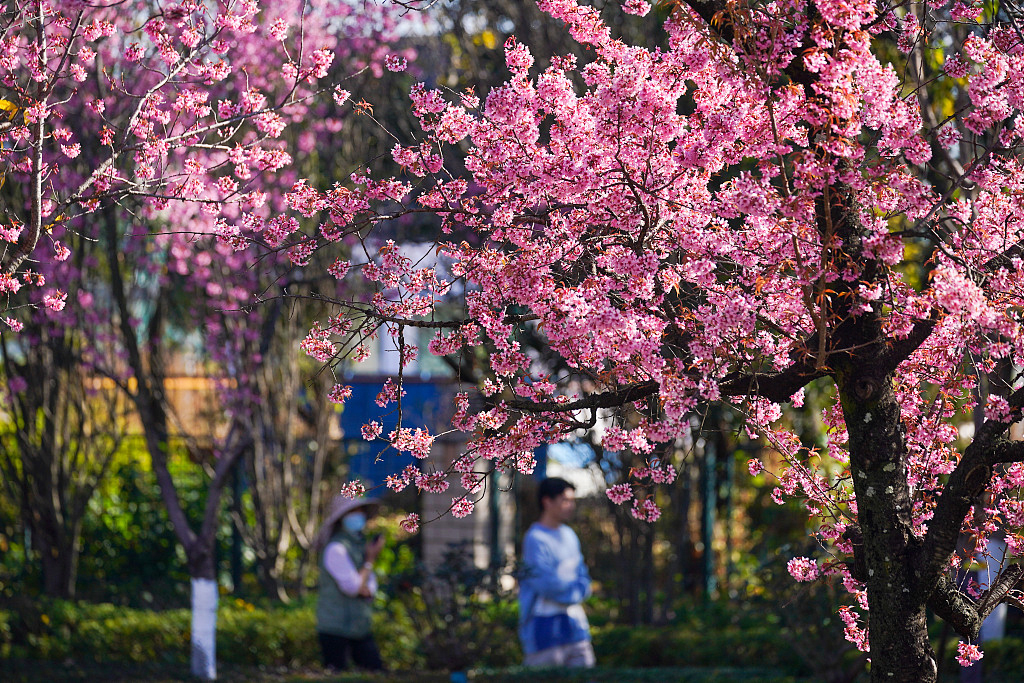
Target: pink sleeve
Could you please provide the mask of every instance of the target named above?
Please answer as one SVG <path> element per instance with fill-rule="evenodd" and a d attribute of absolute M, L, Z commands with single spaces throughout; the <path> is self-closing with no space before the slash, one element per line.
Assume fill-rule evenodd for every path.
<path fill-rule="evenodd" d="M 325 550 L 324 566 L 328 572 L 334 579 L 341 590 L 345 594 L 354 597 L 358 594 L 361 581 L 358 572 L 344 546 L 340 543 L 329 543 Z"/>
<path fill-rule="evenodd" d="M 358 568 L 356 568 L 342 543 L 329 543 L 325 550 L 324 566 L 335 581 L 343 593 L 355 598 L 358 594 L 361 581 Z M 367 584 L 371 595 L 376 593 L 378 586 L 375 574 L 371 571 Z"/>

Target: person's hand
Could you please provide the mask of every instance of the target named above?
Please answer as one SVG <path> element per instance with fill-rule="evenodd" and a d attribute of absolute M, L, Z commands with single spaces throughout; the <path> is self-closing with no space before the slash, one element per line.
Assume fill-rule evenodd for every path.
<path fill-rule="evenodd" d="M 377 558 L 383 548 L 385 540 L 382 535 L 378 535 L 367 547 L 366 554 L 366 562 L 372 564 Z"/>
<path fill-rule="evenodd" d="M 373 598 L 372 594 L 368 586 L 364 584 L 360 588 L 357 595 L 362 598 Z"/>

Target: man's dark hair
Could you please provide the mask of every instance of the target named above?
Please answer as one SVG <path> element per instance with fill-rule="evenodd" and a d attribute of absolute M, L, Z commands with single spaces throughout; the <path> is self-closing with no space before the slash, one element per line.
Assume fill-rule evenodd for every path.
<path fill-rule="evenodd" d="M 562 478 L 554 477 L 542 479 L 538 487 L 538 503 L 543 513 L 543 498 L 554 498 L 560 495 L 567 489 L 571 489 L 575 491 L 575 486 Z"/>

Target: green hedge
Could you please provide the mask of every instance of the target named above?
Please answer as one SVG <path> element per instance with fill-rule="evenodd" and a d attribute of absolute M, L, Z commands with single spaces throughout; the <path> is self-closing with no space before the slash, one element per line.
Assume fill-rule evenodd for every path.
<path fill-rule="evenodd" d="M 988 642 L 982 645 L 984 656 L 982 661 L 989 668 L 994 670 L 1012 672 L 1024 672 L 1024 638 L 1010 636 L 997 641 Z"/>
<path fill-rule="evenodd" d="M 186 664 L 189 658 L 191 613 L 184 609 L 161 611 L 140 610 L 111 605 L 42 600 L 22 604 L 18 611 L 0 610 L 0 659 L 71 660 L 82 662 L 101 662 Z M 312 604 L 262 609 L 240 600 L 222 599 L 217 620 L 217 657 L 219 662 L 253 666 L 276 667 L 317 666 L 321 659 L 315 628 L 315 612 Z M 374 630 L 384 659 L 393 669 L 425 669 L 421 638 L 399 606 L 381 604 L 375 616 Z M 520 657 L 514 636 L 510 645 L 482 665 L 501 666 L 516 663 Z"/>
<path fill-rule="evenodd" d="M 602 626 L 594 628 L 594 644 L 601 669 L 586 677 L 586 681 L 659 680 L 656 667 L 672 667 L 676 681 L 779 681 L 814 675 L 789 642 L 794 636 L 767 618 L 749 619 L 706 611 L 684 615 L 678 624 L 661 627 Z M 0 610 L 0 661 L 78 662 L 83 664 L 166 665 L 170 668 L 188 666 L 191 615 L 188 610 L 148 611 L 103 604 L 24 600 L 16 610 Z M 263 609 L 240 600 L 222 599 L 218 616 L 217 656 L 224 665 L 284 670 L 320 667 L 313 604 Z M 376 616 L 375 631 L 385 661 L 394 670 L 425 670 L 424 640 L 400 604 L 381 602 Z M 479 679 L 508 683 L 537 683 L 553 679 L 542 671 L 507 668 L 520 662 L 514 624 L 506 623 L 511 615 L 506 605 L 485 617 L 500 623 L 496 633 L 505 635 L 504 646 L 491 649 L 473 667 L 494 669 L 494 676 Z M 1024 639 L 1013 636 L 984 645 L 986 676 L 994 681 L 1016 681 L 1024 667 Z M 634 671 L 624 678 L 617 672 Z"/>
<path fill-rule="evenodd" d="M 189 659 L 190 615 L 189 610 L 147 611 L 109 605 L 46 601 L 32 604 L 35 611 L 18 613 L 0 611 L 0 658 L 104 662 L 185 664 Z M 594 629 L 594 644 L 602 667 L 648 667 L 715 666 L 727 661 L 734 666 L 778 668 L 801 675 L 807 671 L 771 625 L 688 624 L 671 627 L 606 626 Z M 223 599 L 218 614 L 217 661 L 251 666 L 282 667 L 316 666 L 319 661 L 319 646 L 316 639 L 314 610 L 311 604 L 265 610 L 239 600 Z M 426 669 L 422 638 L 400 606 L 393 603 L 378 610 L 375 629 L 384 660 L 394 669 Z M 508 667 L 521 661 L 513 621 L 508 625 L 508 610 L 498 610 L 490 617 L 501 622 L 501 632 L 507 632 L 503 647 L 495 648 L 475 666 Z"/>
<path fill-rule="evenodd" d="M 189 610 L 148 611 L 103 604 L 39 601 L 17 613 L 0 611 L 0 658 L 55 660 L 69 659 L 83 662 L 186 663 L 189 655 L 190 619 Z M 693 620 L 670 627 L 638 627 L 614 625 L 594 628 L 594 646 L 602 667 L 672 667 L 717 666 L 726 661 L 734 666 L 779 668 L 802 676 L 808 672 L 776 627 L 767 623 L 711 623 Z M 314 610 L 311 604 L 265 610 L 239 600 L 223 599 L 218 614 L 217 656 L 220 662 L 255 666 L 290 667 L 317 665 L 320 648 L 316 639 Z M 393 603 L 381 606 L 376 615 L 375 631 L 385 660 L 394 669 L 424 669 L 423 640 L 401 607 Z M 475 666 L 506 667 L 521 662 L 513 620 L 506 609 L 496 609 L 488 618 L 501 622 L 498 632 L 507 634 L 503 647 L 495 648 Z"/>
<path fill-rule="evenodd" d="M 184 663 L 189 657 L 190 615 L 188 610 L 147 611 L 101 604 L 41 601 L 18 613 L 0 611 L 0 658 L 55 660 L 70 659 L 83 662 Z M 687 624 L 676 627 L 643 627 L 609 626 L 594 629 L 594 643 L 601 665 L 613 667 L 664 666 L 714 666 L 726 661 L 735 666 L 776 667 L 803 674 L 800 664 L 774 628 L 728 625 Z M 282 667 L 310 666 L 319 662 L 319 646 L 316 639 L 314 610 L 311 604 L 265 610 L 239 600 L 223 599 L 218 614 L 217 656 L 220 662 L 259 666 Z M 376 616 L 375 631 L 385 660 L 395 669 L 425 669 L 422 638 L 399 605 L 382 605 Z M 509 622 L 508 610 L 497 610 L 489 617 L 500 622 L 499 632 L 507 632 L 503 647 L 496 648 L 476 666 L 507 667 L 521 661 L 513 621 Z"/>
<path fill-rule="evenodd" d="M 809 673 L 803 663 L 776 629 L 765 628 L 749 629 L 728 628 L 712 632 L 670 627 L 661 628 L 620 626 L 613 626 L 595 630 L 593 635 L 594 647 L 602 665 L 622 667 L 650 666 L 654 667 L 719 666 L 725 661 L 734 666 L 780 668 L 801 674 Z"/>
<path fill-rule="evenodd" d="M 188 610 L 146 611 L 105 604 L 79 604 L 57 601 L 39 603 L 35 613 L 0 612 L 0 657 L 50 660 L 67 659 L 86 662 L 185 663 L 189 658 L 191 615 Z M 319 661 L 319 647 L 316 640 L 312 608 L 262 610 L 240 601 L 224 600 L 218 612 L 217 656 L 221 662 L 271 666 L 305 665 Z"/>

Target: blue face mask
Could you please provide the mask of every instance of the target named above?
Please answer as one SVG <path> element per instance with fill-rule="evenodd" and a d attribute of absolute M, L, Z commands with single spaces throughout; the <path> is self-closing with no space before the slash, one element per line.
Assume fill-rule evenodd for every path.
<path fill-rule="evenodd" d="M 358 511 L 354 511 L 346 515 L 342 520 L 342 524 L 345 530 L 353 534 L 360 532 L 365 528 L 367 520 L 365 513 Z"/>

